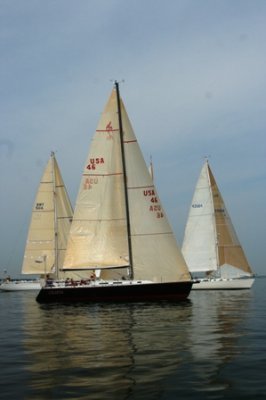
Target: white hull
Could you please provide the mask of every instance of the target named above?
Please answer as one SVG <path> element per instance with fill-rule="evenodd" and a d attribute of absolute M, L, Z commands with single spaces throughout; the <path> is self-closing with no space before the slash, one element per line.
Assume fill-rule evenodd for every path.
<path fill-rule="evenodd" d="M 245 278 L 223 279 L 219 278 L 213 279 L 201 279 L 197 280 L 198 282 L 193 284 L 192 289 L 193 290 L 233 290 L 250 289 L 252 286 L 254 282 L 255 278 L 251 277 L 249 277 Z"/>
<path fill-rule="evenodd" d="M 20 291 L 35 290 L 39 290 L 41 289 L 41 285 L 40 281 L 30 281 L 16 280 L 18 281 L 3 282 L 0 286 L 0 290 L 3 291 Z"/>

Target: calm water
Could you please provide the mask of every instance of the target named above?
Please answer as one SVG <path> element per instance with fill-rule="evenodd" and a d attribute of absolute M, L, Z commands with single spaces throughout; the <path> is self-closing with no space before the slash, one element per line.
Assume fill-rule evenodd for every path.
<path fill-rule="evenodd" d="M 266 399 L 266 279 L 258 279 L 250 291 L 191 292 L 189 301 L 179 304 L 152 304 L 120 305 L 40 306 L 35 301 L 35 292 L 0 293 L 0 399 L 90 399 L 101 400 L 116 399 L 162 399 L 166 400 L 177 399 Z"/>

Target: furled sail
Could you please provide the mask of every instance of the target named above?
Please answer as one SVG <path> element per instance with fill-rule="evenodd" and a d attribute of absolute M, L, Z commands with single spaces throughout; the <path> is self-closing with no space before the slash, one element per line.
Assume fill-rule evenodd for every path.
<path fill-rule="evenodd" d="M 118 114 L 117 93 L 115 88 L 111 94 L 100 120 L 92 141 L 88 157 L 86 161 L 73 217 L 64 265 L 66 269 L 80 269 L 84 268 L 103 269 L 101 277 L 112 277 L 114 268 L 123 267 L 133 270 L 133 278 L 138 279 L 145 279 L 157 282 L 165 282 L 190 280 L 189 272 L 164 211 L 133 131 L 122 100 L 120 100 L 121 114 L 123 126 L 123 142 L 126 167 L 126 176 L 129 212 L 130 233 L 128 232 L 127 217 L 125 199 L 124 174 L 122 160 Z M 128 234 L 131 234 L 130 240 L 132 248 L 132 265 L 130 265 L 130 258 Z"/>
<path fill-rule="evenodd" d="M 47 164 L 40 182 L 32 210 L 32 215 L 26 244 L 22 269 L 22 274 L 39 274 L 56 273 L 62 267 L 63 263 L 67 240 L 71 223 L 73 211 L 54 153 L 53 152 Z"/>

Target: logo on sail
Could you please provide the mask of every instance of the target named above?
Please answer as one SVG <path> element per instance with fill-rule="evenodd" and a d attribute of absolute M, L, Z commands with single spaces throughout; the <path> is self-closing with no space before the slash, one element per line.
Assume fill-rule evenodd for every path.
<path fill-rule="evenodd" d="M 112 126 L 112 122 L 110 121 L 106 126 L 106 131 L 109 132 L 113 130 Z"/>
<path fill-rule="evenodd" d="M 107 140 L 112 140 L 113 138 L 113 131 L 112 122 L 110 121 L 106 126 L 106 130 L 108 135 L 107 136 Z"/>

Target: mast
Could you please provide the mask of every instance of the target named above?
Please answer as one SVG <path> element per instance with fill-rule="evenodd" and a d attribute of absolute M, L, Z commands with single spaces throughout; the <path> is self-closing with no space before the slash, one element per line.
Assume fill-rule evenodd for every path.
<path fill-rule="evenodd" d="M 54 215 L 54 253 L 55 251 L 54 264 L 56 277 L 57 279 L 59 278 L 58 273 L 58 229 L 57 210 L 56 191 L 56 185 L 55 166 L 55 154 L 52 150 L 51 154 L 52 162 L 52 167 L 53 195 Z"/>
<path fill-rule="evenodd" d="M 207 172 L 209 188 L 211 194 L 212 208 L 213 212 L 212 215 L 214 227 L 215 235 L 215 243 L 216 263 L 216 269 L 219 273 L 220 275 L 220 271 L 219 267 L 220 265 L 219 258 L 219 239 L 217 230 L 216 219 L 215 205 L 214 201 L 214 197 L 211 179 L 210 174 L 210 169 L 208 161 L 208 159 L 206 159 Z"/>
<path fill-rule="evenodd" d="M 129 258 L 130 270 L 131 270 L 130 274 L 130 278 L 133 279 L 134 278 L 133 263 L 132 251 L 131 232 L 130 220 L 129 207 L 128 193 L 127 186 L 127 181 L 126 166 L 124 146 L 123 131 L 121 108 L 119 88 L 119 83 L 115 80 L 115 85 L 117 101 L 118 111 L 119 132 L 120 136 L 121 154 L 122 160 L 123 178 L 124 184 L 125 204 L 126 212 L 127 230 L 128 240 Z"/>

